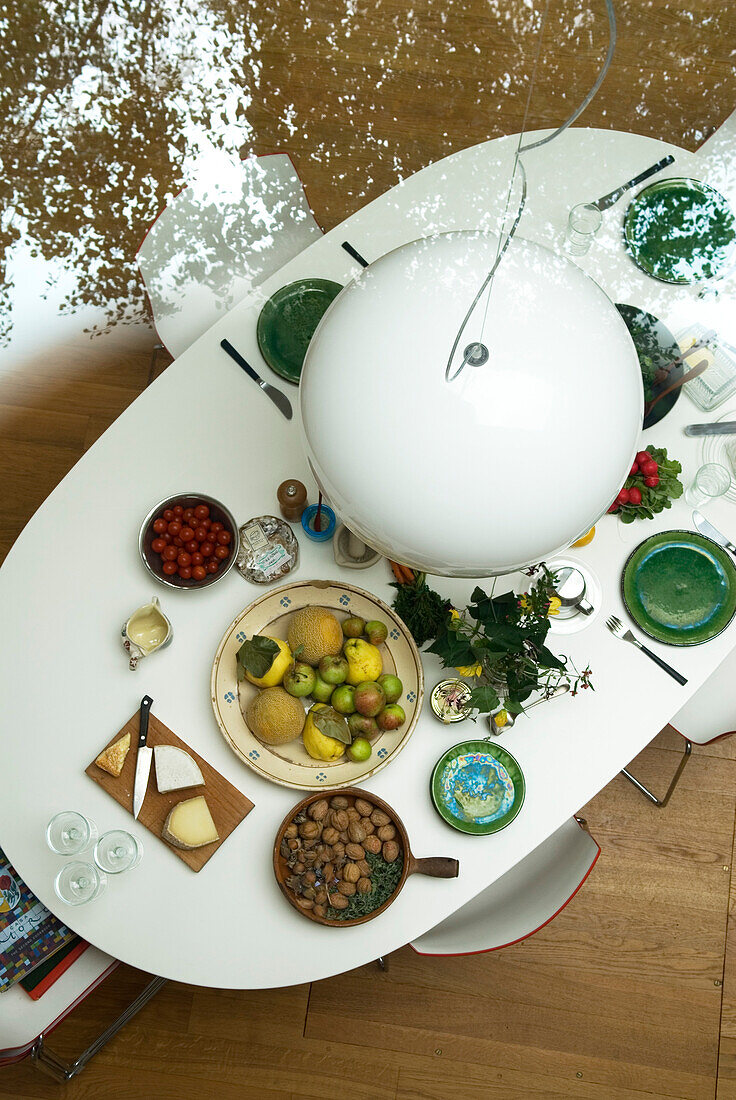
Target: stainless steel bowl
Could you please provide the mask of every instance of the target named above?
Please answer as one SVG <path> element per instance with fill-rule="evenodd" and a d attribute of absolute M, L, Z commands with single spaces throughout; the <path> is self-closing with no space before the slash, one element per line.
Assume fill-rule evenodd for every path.
<path fill-rule="evenodd" d="M 140 527 L 138 543 L 141 558 L 148 571 L 161 583 L 172 588 L 182 590 L 192 590 L 203 589 L 222 579 L 232 567 L 237 557 L 239 538 L 238 526 L 232 513 L 219 501 L 204 493 L 185 492 L 173 495 L 157 503 L 151 510 Z M 151 549 L 151 544 L 156 535 L 153 530 L 153 522 L 164 510 L 178 504 L 184 508 L 193 507 L 202 503 L 210 507 L 210 517 L 213 521 L 221 523 L 232 535 L 229 557 L 223 560 L 216 573 L 207 575 L 206 579 L 199 581 L 182 579 L 176 574 L 169 576 L 163 573 L 163 562 L 159 555 Z"/>

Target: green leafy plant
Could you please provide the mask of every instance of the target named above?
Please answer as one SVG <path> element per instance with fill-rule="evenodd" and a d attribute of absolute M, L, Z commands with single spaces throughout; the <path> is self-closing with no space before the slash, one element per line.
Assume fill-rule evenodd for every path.
<path fill-rule="evenodd" d="M 678 478 L 682 468 L 678 461 L 668 458 L 667 449 L 650 446 L 638 454 L 632 470 L 616 500 L 608 511 L 618 515 L 623 523 L 631 523 L 638 519 L 653 519 L 655 514 L 671 507 L 671 501 L 680 497 L 684 489 Z M 649 475 L 644 471 L 651 468 L 644 463 L 642 468 L 638 462 L 639 455 L 647 455 L 648 459 L 657 467 L 656 472 Z"/>
<path fill-rule="evenodd" d="M 398 582 L 391 585 L 397 590 L 393 603 L 394 608 L 419 646 L 423 645 L 428 640 L 436 638 L 444 623 L 449 619 L 451 606 L 449 601 L 430 588 L 426 581 L 426 574 L 422 572 L 414 574 L 411 569 L 391 563 Z"/>
<path fill-rule="evenodd" d="M 481 713 L 491 713 L 501 707 L 513 714 L 523 712 L 525 703 L 535 691 L 547 699 L 562 686 L 568 686 L 574 696 L 579 689 L 592 688 L 590 668 L 578 673 L 570 659 L 554 655 L 544 643 L 550 627 L 549 614 L 558 600 L 555 590 L 555 574 L 542 564 L 529 571 L 531 575 L 539 574 L 537 582 L 521 595 L 508 591 L 496 596 L 476 587 L 465 611 L 453 611 L 446 618 L 428 651 L 437 654 L 445 666 L 457 669 L 471 687 L 470 704 Z"/>

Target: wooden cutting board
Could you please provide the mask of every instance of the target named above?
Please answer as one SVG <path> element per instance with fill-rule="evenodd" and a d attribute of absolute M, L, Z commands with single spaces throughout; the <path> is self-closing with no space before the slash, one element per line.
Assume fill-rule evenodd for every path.
<path fill-rule="evenodd" d="M 253 808 L 253 803 L 230 783 L 205 760 L 151 713 L 149 720 L 147 744 L 153 749 L 156 745 L 170 744 L 185 750 L 198 763 L 206 785 L 162 794 L 157 789 L 155 775 L 155 763 L 152 759 L 146 796 L 137 820 L 152 833 L 195 872 L 200 870 Z M 167 816 L 175 804 L 200 795 L 205 797 L 220 838 L 220 840 L 193 850 L 180 849 L 163 840 L 162 832 Z M 112 796 L 115 800 L 132 814 L 139 720 L 138 710 L 100 752 L 127 733 L 131 734 L 131 746 L 119 777 L 115 777 L 104 771 L 93 762 L 85 769 L 85 773 Z"/>

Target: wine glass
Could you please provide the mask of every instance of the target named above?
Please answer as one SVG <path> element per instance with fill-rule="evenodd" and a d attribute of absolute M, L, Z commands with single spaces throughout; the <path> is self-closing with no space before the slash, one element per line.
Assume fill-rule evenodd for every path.
<path fill-rule="evenodd" d="M 118 829 L 109 831 L 102 835 L 96 843 L 94 851 L 94 861 L 98 868 L 109 874 L 118 874 L 136 867 L 142 856 L 142 844 L 138 839 L 125 830 Z"/>
<path fill-rule="evenodd" d="M 65 864 L 57 875 L 53 885 L 57 896 L 68 905 L 79 905 L 84 904 L 99 896 L 106 886 L 106 876 L 92 863 L 80 861 L 72 861 Z"/>
<path fill-rule="evenodd" d="M 49 821 L 46 831 L 46 838 L 49 848 L 57 854 L 66 856 L 80 854 L 91 844 L 95 842 L 98 832 L 96 825 L 82 814 L 76 811 L 67 810 L 59 812 Z"/>

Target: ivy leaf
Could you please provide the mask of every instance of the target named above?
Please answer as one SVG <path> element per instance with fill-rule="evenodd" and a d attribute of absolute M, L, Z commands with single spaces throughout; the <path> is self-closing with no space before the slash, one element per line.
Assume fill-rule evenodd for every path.
<path fill-rule="evenodd" d="M 542 666 L 548 668 L 556 668 L 564 671 L 566 666 L 564 662 L 557 657 L 545 646 L 540 645 L 536 647 L 538 659 L 538 663 Z"/>
<path fill-rule="evenodd" d="M 260 635 L 254 635 L 251 639 L 247 639 L 241 646 L 237 653 L 237 668 L 238 680 L 244 680 L 246 671 L 257 679 L 263 677 L 270 669 L 276 656 L 279 652 L 279 647 L 274 640 Z"/>
<path fill-rule="evenodd" d="M 330 706 L 311 711 L 311 716 L 314 724 L 321 733 L 348 745 L 352 744 L 352 736 L 346 718 Z"/>
<path fill-rule="evenodd" d="M 500 701 L 498 694 L 492 686 L 488 685 L 480 685 L 471 689 L 469 700 L 470 706 L 482 713 L 487 713 L 499 707 Z"/>

